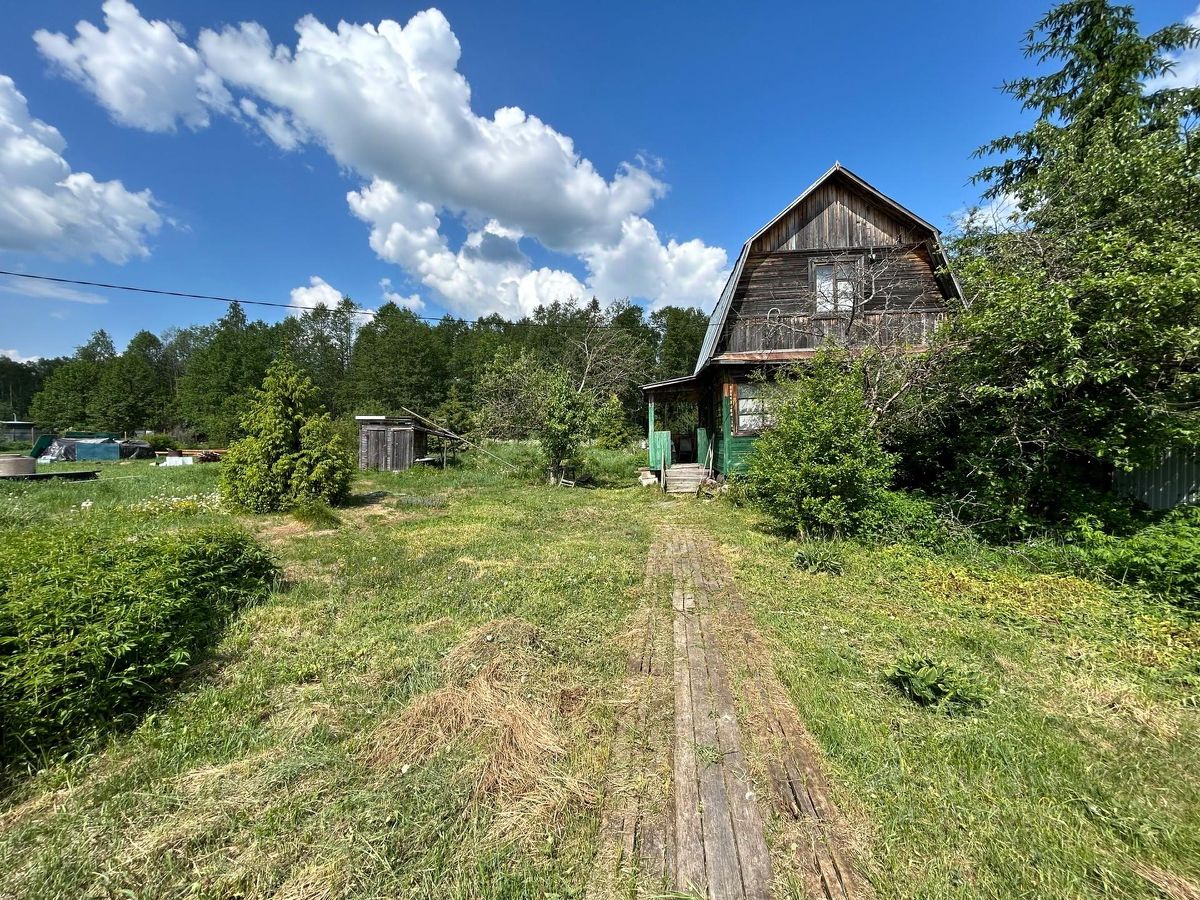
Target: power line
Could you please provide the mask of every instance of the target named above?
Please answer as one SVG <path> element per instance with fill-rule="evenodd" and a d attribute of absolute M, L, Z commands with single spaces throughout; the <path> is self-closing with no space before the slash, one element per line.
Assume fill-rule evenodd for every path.
<path fill-rule="evenodd" d="M 322 305 L 311 306 L 273 301 L 242 299 L 233 297 L 133 286 L 12 271 L 0 270 L 0 275 L 75 286 L 98 288 L 174 298 L 221 302 L 306 311 L 329 308 Z M 574 323 L 554 323 L 504 320 L 505 324 L 514 327 L 585 328 L 594 327 L 601 328 L 622 326 L 592 326 Z M 463 319 L 447 315 L 441 317 L 423 316 L 412 313 L 415 319 L 430 322 L 441 322 L 446 320 L 467 325 L 494 324 L 493 320 Z M 373 316 L 376 312 L 356 305 L 353 312 L 364 315 Z"/>

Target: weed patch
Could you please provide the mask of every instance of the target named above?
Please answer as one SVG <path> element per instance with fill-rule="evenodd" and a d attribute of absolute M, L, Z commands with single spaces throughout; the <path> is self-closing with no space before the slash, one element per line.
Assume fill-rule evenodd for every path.
<path fill-rule="evenodd" d="M 0 586 L 0 705 L 0 752 L 10 760 L 88 736 L 93 731 L 132 720 L 168 679 L 183 672 L 218 635 L 222 626 L 243 605 L 265 597 L 277 573 L 273 562 L 248 535 L 234 528 L 209 527 L 145 537 L 117 532 L 82 535 L 25 531 L 0 539 L 0 568 L 8 574 Z"/>
<path fill-rule="evenodd" d="M 844 557 L 839 543 L 832 541 L 809 540 L 803 543 L 793 556 L 793 565 L 801 571 L 810 574 L 824 574 L 836 576 L 843 574 Z"/>
<path fill-rule="evenodd" d="M 947 711 L 961 710 L 981 705 L 984 700 L 984 692 L 975 673 L 963 670 L 948 662 L 920 655 L 903 655 L 886 673 L 887 680 L 915 703 Z"/>

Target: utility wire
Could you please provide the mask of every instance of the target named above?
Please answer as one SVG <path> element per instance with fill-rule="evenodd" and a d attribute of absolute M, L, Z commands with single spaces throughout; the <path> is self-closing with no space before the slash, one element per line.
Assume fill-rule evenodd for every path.
<path fill-rule="evenodd" d="M 90 287 L 183 299 L 211 301 L 306 311 L 329 308 L 322 305 L 311 306 L 273 301 L 253 300 L 215 295 L 141 287 L 4 270 L 0 270 L 0 276 L 4 276 L 76 286 Z M 559 329 L 578 328 L 618 328 L 622 326 L 595 326 L 573 323 L 554 323 L 504 320 L 504 324 L 514 327 L 546 327 Z M 494 320 L 464 319 L 447 315 L 440 317 L 414 315 L 415 319 L 430 322 L 440 322 L 446 319 L 466 325 L 494 324 Z M 355 305 L 354 312 L 366 315 L 374 315 L 375 311 Z M 708 327 L 714 327 L 710 320 Z"/>

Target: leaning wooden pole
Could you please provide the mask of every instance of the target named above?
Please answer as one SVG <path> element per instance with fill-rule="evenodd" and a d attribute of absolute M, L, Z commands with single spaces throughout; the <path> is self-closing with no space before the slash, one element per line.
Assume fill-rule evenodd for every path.
<path fill-rule="evenodd" d="M 488 456 L 496 460 L 514 471 L 518 471 L 518 468 L 502 458 L 491 453 L 481 446 L 475 444 L 442 425 L 405 407 L 401 406 L 402 410 L 413 417 L 429 424 L 450 435 L 455 439 L 465 444 L 478 450 Z"/>

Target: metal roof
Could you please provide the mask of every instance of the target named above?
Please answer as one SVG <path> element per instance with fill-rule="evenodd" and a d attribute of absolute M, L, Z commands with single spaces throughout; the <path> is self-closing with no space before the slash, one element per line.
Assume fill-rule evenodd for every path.
<path fill-rule="evenodd" d="M 640 389 L 644 392 L 675 387 L 683 387 L 689 384 L 694 383 L 696 379 L 696 375 L 687 375 L 645 384 L 641 385 Z"/>

